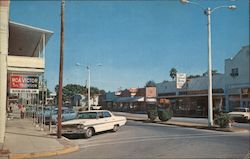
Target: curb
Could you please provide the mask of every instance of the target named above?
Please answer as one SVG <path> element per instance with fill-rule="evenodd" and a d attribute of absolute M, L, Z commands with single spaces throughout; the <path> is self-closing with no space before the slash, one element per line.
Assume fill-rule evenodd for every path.
<path fill-rule="evenodd" d="M 168 123 L 160 121 L 151 121 L 153 122 L 143 119 L 135 118 L 131 118 L 127 117 L 127 120 L 140 121 L 140 122 L 149 123 L 155 123 L 165 125 L 170 125 L 174 126 L 185 127 L 199 129 L 215 131 L 226 132 L 249 132 L 248 130 L 240 128 L 236 128 L 232 129 L 228 128 L 222 128 L 212 127 L 212 128 L 199 124 L 195 124 L 191 125 L 192 123 L 191 124 L 189 123 L 184 124 L 176 123 L 170 122 L 172 123 Z"/>
<path fill-rule="evenodd" d="M 32 153 L 16 154 L 11 154 L 11 152 L 8 156 L 9 159 L 26 159 L 33 158 L 48 157 L 61 155 L 71 153 L 76 151 L 79 150 L 79 146 L 74 144 L 64 137 L 61 138 L 67 142 L 67 146 L 66 144 L 62 144 L 64 145 L 64 148 L 60 150 L 45 152 Z M 59 141 L 61 144 L 63 143 Z"/>

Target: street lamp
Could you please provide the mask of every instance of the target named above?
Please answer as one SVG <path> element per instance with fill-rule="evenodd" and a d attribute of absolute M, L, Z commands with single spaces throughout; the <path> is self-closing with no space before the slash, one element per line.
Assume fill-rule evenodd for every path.
<path fill-rule="evenodd" d="M 87 66 L 88 74 L 88 111 L 90 111 L 90 66 Z"/>
<path fill-rule="evenodd" d="M 207 8 L 202 7 L 199 3 L 193 2 L 186 0 L 180 0 L 181 3 L 186 4 L 188 3 L 191 4 L 195 5 L 201 8 L 204 12 L 204 13 L 207 17 L 208 25 L 207 23 L 208 29 L 208 126 L 210 127 L 214 125 L 213 122 L 213 111 L 212 94 L 212 70 L 211 49 L 211 19 L 210 17 L 213 12 L 218 9 L 223 8 L 227 8 L 231 10 L 237 9 L 235 5 L 225 6 L 220 6 L 216 7 L 213 9 L 209 7 Z"/>
<path fill-rule="evenodd" d="M 90 84 L 91 86 L 90 82 L 91 84 L 90 79 L 90 65 L 86 66 L 86 68 L 88 72 L 88 111 L 90 111 Z M 76 66 L 81 66 L 81 64 L 80 63 L 76 63 Z M 100 67 L 103 65 L 101 64 L 96 65 Z"/>

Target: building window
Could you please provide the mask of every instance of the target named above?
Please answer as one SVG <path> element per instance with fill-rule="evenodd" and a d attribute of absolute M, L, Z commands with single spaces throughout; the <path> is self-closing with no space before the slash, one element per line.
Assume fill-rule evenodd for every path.
<path fill-rule="evenodd" d="M 233 77 L 238 76 L 239 75 L 238 70 L 238 68 L 233 68 L 231 74 L 229 74 Z"/>

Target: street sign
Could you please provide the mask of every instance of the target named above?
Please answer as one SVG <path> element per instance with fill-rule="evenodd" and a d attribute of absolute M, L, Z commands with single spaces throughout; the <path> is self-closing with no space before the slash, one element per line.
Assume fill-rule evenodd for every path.
<path fill-rule="evenodd" d="M 39 92 L 39 78 L 38 76 L 22 75 L 11 75 L 10 78 L 10 85 L 9 83 L 10 89 L 10 93 L 27 93 L 38 94 Z"/>
<path fill-rule="evenodd" d="M 186 82 L 186 74 L 184 73 L 177 73 L 176 76 L 176 87 L 177 89 L 181 89 Z"/>

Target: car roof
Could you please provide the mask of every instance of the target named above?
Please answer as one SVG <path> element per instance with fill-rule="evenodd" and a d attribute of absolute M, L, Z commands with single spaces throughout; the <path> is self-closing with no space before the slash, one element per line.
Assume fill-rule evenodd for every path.
<path fill-rule="evenodd" d="M 236 107 L 233 109 L 248 109 L 250 108 L 242 107 Z"/>
<path fill-rule="evenodd" d="M 110 112 L 107 110 L 91 110 L 89 111 L 81 111 L 78 113 L 82 113 L 93 112 Z"/>

